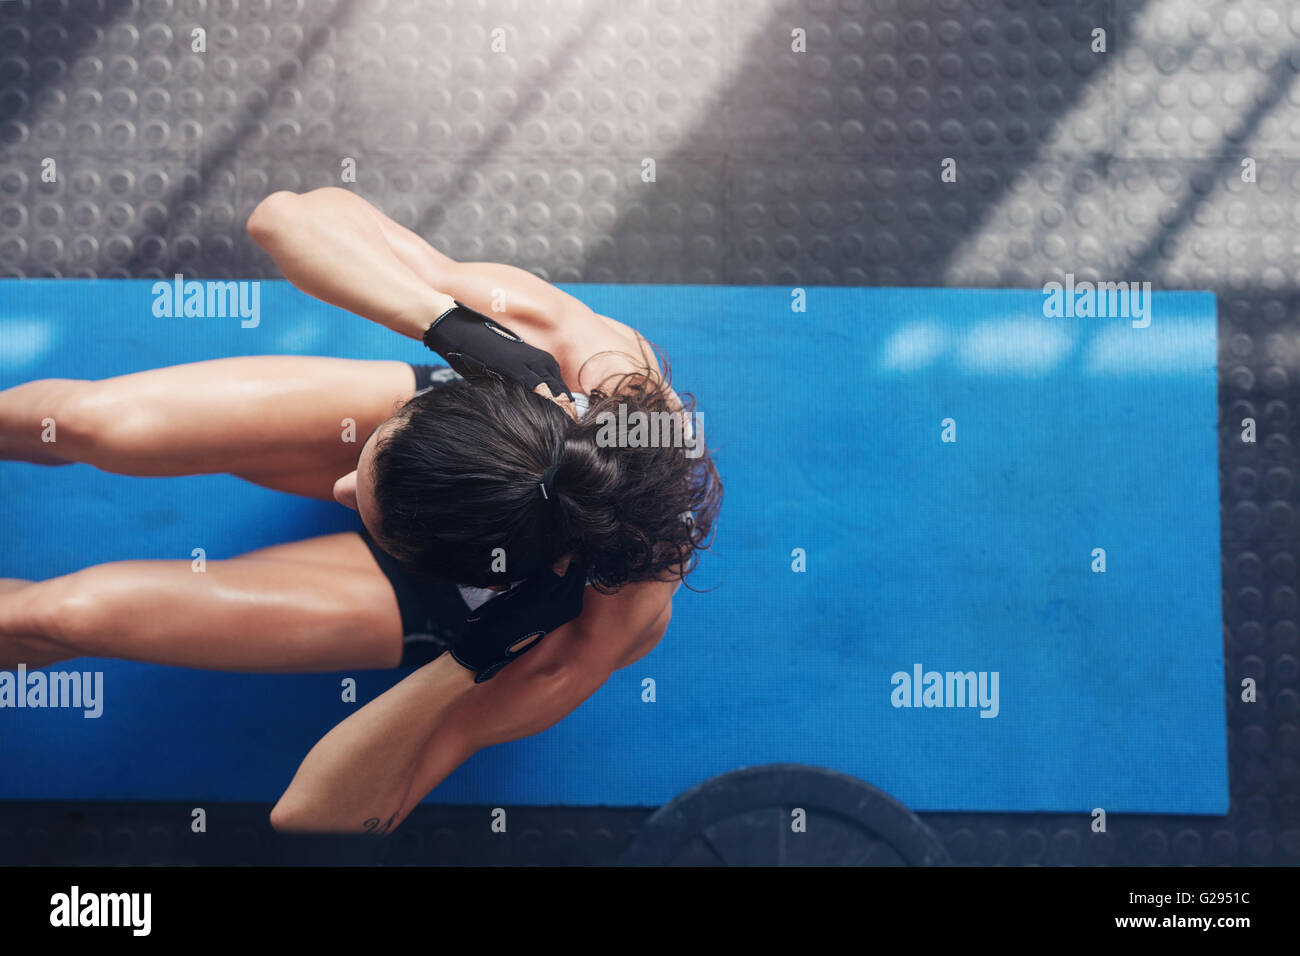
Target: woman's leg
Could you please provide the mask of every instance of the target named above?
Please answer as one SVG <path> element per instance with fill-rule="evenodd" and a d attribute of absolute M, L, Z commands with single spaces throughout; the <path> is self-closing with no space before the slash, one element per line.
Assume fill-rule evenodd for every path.
<path fill-rule="evenodd" d="M 0 391 L 0 457 L 44 464 L 83 462 L 117 474 L 152 476 L 228 473 L 277 489 L 331 500 L 334 480 L 354 469 L 357 455 L 372 430 L 415 393 L 412 369 L 405 362 L 288 356 L 252 356 L 191 363 L 100 380 L 43 379 Z"/>
<path fill-rule="evenodd" d="M 23 584 L 10 581 L 0 588 L 0 669 L 10 669 L 23 662 L 33 667 L 82 656 L 124 659 L 182 667 L 249 672 L 310 672 L 397 667 L 402 653 L 402 625 L 394 591 L 358 534 L 340 533 L 262 549 L 232 559 L 208 561 L 204 572 L 195 572 L 188 561 L 127 561 L 104 564 L 46 581 Z"/>

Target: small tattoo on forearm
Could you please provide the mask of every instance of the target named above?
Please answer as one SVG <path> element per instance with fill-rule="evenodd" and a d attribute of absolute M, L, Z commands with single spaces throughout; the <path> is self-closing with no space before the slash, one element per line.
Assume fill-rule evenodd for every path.
<path fill-rule="evenodd" d="M 388 820 L 381 823 L 380 818 L 376 817 L 370 818 L 364 822 L 363 827 L 368 835 L 384 835 L 389 831 L 397 815 L 393 814 Z"/>

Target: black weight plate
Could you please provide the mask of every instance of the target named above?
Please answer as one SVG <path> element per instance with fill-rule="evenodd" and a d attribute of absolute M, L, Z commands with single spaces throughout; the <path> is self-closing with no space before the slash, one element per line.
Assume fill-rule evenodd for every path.
<path fill-rule="evenodd" d="M 943 846 L 930 829 L 902 805 L 882 791 L 852 776 L 826 769 L 795 764 L 775 764 L 728 772 L 687 790 L 651 816 L 619 860 L 625 866 L 871 866 L 944 865 L 949 862 Z M 794 809 L 802 808 L 806 815 L 806 832 L 793 832 Z"/>

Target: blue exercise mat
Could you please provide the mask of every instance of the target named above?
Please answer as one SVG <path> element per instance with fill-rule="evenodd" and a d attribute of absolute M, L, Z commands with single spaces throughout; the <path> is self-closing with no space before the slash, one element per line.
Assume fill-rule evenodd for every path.
<path fill-rule="evenodd" d="M 546 734 L 479 753 L 435 791 L 431 801 L 480 804 L 659 805 L 700 780 L 741 766 L 790 761 L 835 768 L 872 782 L 917 811 L 1225 813 L 1228 805 L 1216 440 L 1216 315 L 1210 293 L 1156 293 L 1148 328 L 1124 318 L 1046 317 L 1042 292 L 816 288 L 712 287 L 569 286 L 595 309 L 636 327 L 668 352 L 680 390 L 695 390 L 727 492 L 714 546 L 691 583 L 707 592 L 680 591 L 664 642 Z M 252 676 L 82 660 L 104 675 L 103 716 L 88 720 L 75 710 L 0 709 L 0 798 L 274 801 L 310 747 L 357 706 L 340 702 L 340 675 Z M 260 489 L 227 476 L 148 480 L 107 475 L 87 466 L 55 468 L 0 462 L 4 515 L 0 576 L 45 578 L 111 559 L 229 557 L 259 546 L 358 526 L 344 508 Z M 281 281 L 261 283 L 260 320 L 155 317 L 151 281 L 0 281 L 0 387 L 42 377 L 94 378 L 231 355 L 286 353 L 429 361 L 420 346 L 303 296 Z M 355 673 L 364 704 L 406 672 Z"/>

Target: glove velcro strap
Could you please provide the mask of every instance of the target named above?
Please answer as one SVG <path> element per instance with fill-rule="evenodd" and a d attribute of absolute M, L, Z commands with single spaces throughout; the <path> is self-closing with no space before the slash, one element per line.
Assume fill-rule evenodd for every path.
<path fill-rule="evenodd" d="M 450 649 L 452 656 L 461 666 L 476 672 L 475 682 L 480 683 L 489 679 L 507 664 L 538 645 L 547 632 L 543 630 L 535 630 L 530 633 L 510 641 L 503 647 L 490 649 L 492 653 L 484 653 L 482 649 L 465 647 L 463 643 Z M 510 650 L 531 638 L 530 642 L 517 650 Z"/>
<path fill-rule="evenodd" d="M 435 330 L 444 331 L 439 328 L 445 321 L 454 316 L 463 320 L 476 321 L 483 318 L 478 313 L 456 301 L 453 306 L 437 317 L 426 330 L 422 338 L 423 343 L 432 351 L 439 352 L 439 348 L 434 345 L 435 335 Z M 469 313 L 469 315 L 461 315 L 457 313 Z"/>

